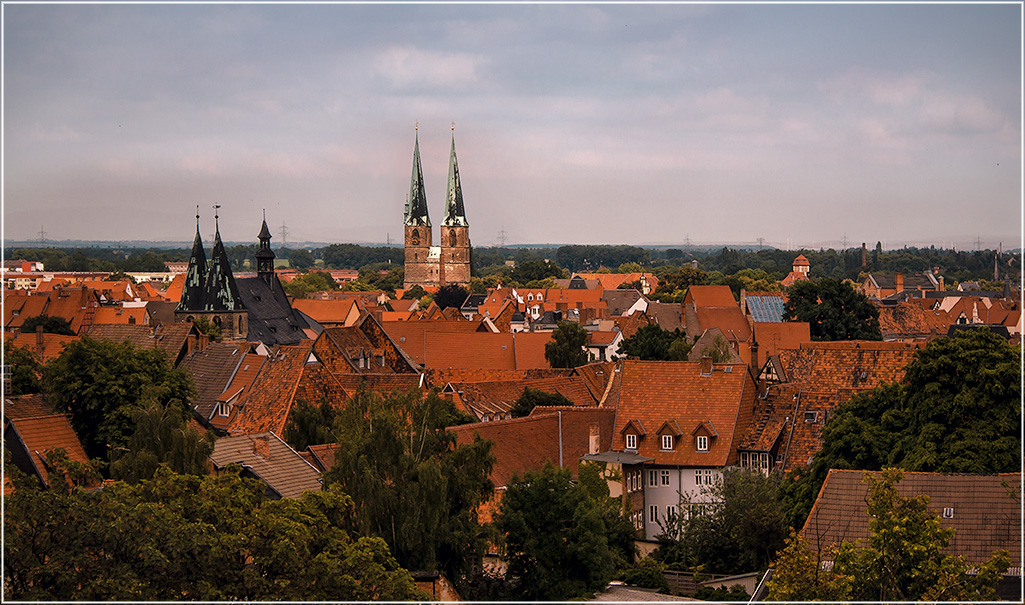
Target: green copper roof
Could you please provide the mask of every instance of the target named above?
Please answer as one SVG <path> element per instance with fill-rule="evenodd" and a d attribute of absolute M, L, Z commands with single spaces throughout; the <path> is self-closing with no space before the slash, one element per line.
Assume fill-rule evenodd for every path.
<path fill-rule="evenodd" d="M 446 211 L 443 225 L 448 226 L 468 226 L 465 214 L 456 154 L 454 139 L 453 135 L 451 147 L 446 202 Z"/>
<path fill-rule="evenodd" d="M 431 226 L 428 214 L 427 201 L 424 184 L 417 136 L 415 143 L 409 196 L 404 224 L 411 226 Z"/>
<path fill-rule="evenodd" d="M 193 311 L 202 309 L 205 286 L 206 268 L 206 259 L 202 243 L 197 216 L 197 228 L 186 274 L 185 282 L 177 309 L 179 311 Z"/>
<path fill-rule="evenodd" d="M 231 271 L 229 260 L 220 237 L 218 228 L 215 234 L 215 239 L 209 270 L 207 274 L 203 310 L 210 311 L 235 311 L 244 309 Z"/>

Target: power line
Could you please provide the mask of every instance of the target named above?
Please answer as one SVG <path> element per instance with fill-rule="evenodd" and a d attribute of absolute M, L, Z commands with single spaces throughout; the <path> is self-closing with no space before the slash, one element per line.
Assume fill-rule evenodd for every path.
<path fill-rule="evenodd" d="M 280 233 L 282 241 L 282 247 L 286 247 L 288 231 L 284 221 L 283 222 L 280 229 Z"/>
<path fill-rule="evenodd" d="M 38 233 L 39 239 L 40 240 L 38 240 L 40 244 L 45 244 L 47 240 L 46 241 L 46 236 L 47 234 L 43 228 L 42 224 Z"/>

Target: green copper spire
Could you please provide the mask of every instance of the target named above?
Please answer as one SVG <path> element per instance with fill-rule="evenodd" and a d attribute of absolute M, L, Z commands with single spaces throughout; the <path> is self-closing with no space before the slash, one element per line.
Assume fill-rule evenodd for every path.
<path fill-rule="evenodd" d="M 443 226 L 468 226 L 465 214 L 459 174 L 454 139 L 454 126 L 451 147 L 447 189 L 446 206 L 446 210 L 445 217 L 443 221 Z"/>
<path fill-rule="evenodd" d="M 193 311 L 202 310 L 206 276 L 206 260 L 199 228 L 199 213 L 197 205 L 197 228 L 187 270 L 185 282 L 177 309 L 179 311 Z"/>
<path fill-rule="evenodd" d="M 229 260 L 219 234 L 218 218 L 215 214 L 215 237 L 214 246 L 211 253 L 210 266 L 207 275 L 204 302 L 204 311 L 235 311 L 244 309 L 231 271 Z"/>
<path fill-rule="evenodd" d="M 424 184 L 418 142 L 418 133 L 415 141 L 410 189 L 409 196 L 404 224 L 408 226 L 421 226 L 430 227 L 431 225 L 428 214 L 427 201 Z"/>

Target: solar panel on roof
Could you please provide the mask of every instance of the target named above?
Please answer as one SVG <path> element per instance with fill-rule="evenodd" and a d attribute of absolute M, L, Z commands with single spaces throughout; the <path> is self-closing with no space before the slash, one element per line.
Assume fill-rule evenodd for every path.
<path fill-rule="evenodd" d="M 747 298 L 747 305 L 753 320 L 760 323 L 769 322 L 779 323 L 783 321 L 784 305 L 782 296 L 754 296 Z"/>

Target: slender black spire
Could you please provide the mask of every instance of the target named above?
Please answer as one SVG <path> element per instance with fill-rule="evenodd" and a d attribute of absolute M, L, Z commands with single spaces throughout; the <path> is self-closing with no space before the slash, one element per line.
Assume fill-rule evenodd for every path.
<path fill-rule="evenodd" d="M 216 212 L 220 206 L 215 204 L 215 238 L 210 260 L 210 265 L 205 286 L 204 310 L 211 311 L 235 311 L 244 309 L 232 274 L 230 264 L 219 233 L 219 217 Z"/>
<path fill-rule="evenodd" d="M 261 230 L 258 236 L 259 242 L 259 248 L 255 254 L 257 262 L 257 275 L 270 285 L 274 273 L 274 263 L 275 255 L 270 246 L 271 233 L 268 228 L 264 210 L 264 218 Z"/>
<path fill-rule="evenodd" d="M 197 204 L 196 227 L 196 232 L 187 270 L 181 297 L 177 309 L 179 311 L 194 311 L 203 309 L 207 267 L 199 226 L 199 208 Z"/>
<path fill-rule="evenodd" d="M 413 165 L 410 186 L 409 198 L 407 204 L 408 210 L 406 214 L 404 224 L 410 226 L 431 226 L 429 218 L 418 143 L 418 125 L 415 141 L 413 159 Z"/>
<path fill-rule="evenodd" d="M 451 146 L 446 202 L 446 213 L 443 222 L 443 226 L 468 226 L 465 214 L 456 154 L 454 139 L 454 122 L 452 128 L 453 132 Z"/>

